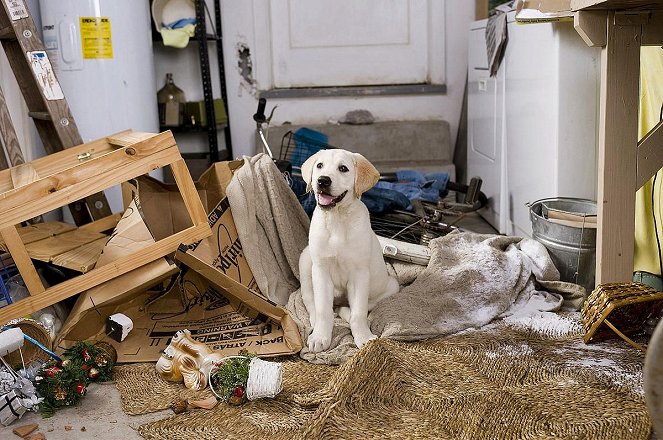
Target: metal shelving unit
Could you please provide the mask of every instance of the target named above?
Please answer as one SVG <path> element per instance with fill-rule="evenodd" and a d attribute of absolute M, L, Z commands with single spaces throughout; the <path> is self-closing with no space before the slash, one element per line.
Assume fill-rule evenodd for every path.
<path fill-rule="evenodd" d="M 207 124 L 203 127 L 187 126 L 162 128 L 171 130 L 175 133 L 188 133 L 203 132 L 207 133 L 209 149 L 207 155 L 211 164 L 220 160 L 232 160 L 232 148 L 229 121 L 222 127 L 216 123 L 212 82 L 209 51 L 211 41 L 216 47 L 218 66 L 220 91 L 226 113 L 230 119 L 227 104 L 227 96 L 225 76 L 225 68 L 222 43 L 222 28 L 220 6 L 220 0 L 213 0 L 214 7 L 213 16 L 208 17 L 214 24 L 212 32 L 208 32 L 207 26 L 205 0 L 194 0 L 196 19 L 195 37 L 191 40 L 197 42 L 201 75 L 201 83 L 203 94 Z M 223 128 L 226 150 L 220 155 L 218 137 L 219 130 Z M 183 158 L 193 160 L 201 160 L 201 153 L 182 153 Z M 153 27 L 154 41 L 161 41 L 160 37 Z"/>

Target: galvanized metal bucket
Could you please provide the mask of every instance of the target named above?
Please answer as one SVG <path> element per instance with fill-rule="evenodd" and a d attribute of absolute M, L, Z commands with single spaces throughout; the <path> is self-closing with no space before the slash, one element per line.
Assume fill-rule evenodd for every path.
<path fill-rule="evenodd" d="M 597 211 L 596 201 L 572 198 L 549 198 L 539 200 L 529 204 L 531 221 L 534 238 L 546 247 L 555 265 L 559 271 L 561 280 L 582 285 L 589 293 L 594 289 L 595 279 L 596 253 L 596 228 L 584 227 L 575 227 L 557 223 L 548 219 L 546 213 L 548 209 L 577 214 L 581 216 L 596 215 Z"/>

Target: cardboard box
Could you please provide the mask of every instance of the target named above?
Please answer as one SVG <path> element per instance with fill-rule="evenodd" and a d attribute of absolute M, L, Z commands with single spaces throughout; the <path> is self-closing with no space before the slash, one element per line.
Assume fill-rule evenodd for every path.
<path fill-rule="evenodd" d="M 196 184 L 204 206 L 209 206 L 215 197 L 222 195 L 221 200 L 207 216 L 213 235 L 189 246 L 181 246 L 174 257 L 182 263 L 182 272 L 176 283 L 165 293 L 145 291 L 112 297 L 102 304 L 95 302 L 93 322 L 87 322 L 76 331 L 71 331 L 64 342 L 76 340 L 71 337 L 104 338 L 106 318 L 115 313 L 123 313 L 133 320 L 134 328 L 122 343 L 105 338 L 118 351 L 118 362 L 152 362 L 157 360 L 176 332 L 185 328 L 191 331 L 193 337 L 225 355 L 233 355 L 244 349 L 264 357 L 297 353 L 303 347 L 297 326 L 284 309 L 265 298 L 260 291 L 242 251 L 228 201 L 225 197 L 225 190 L 234 170 L 241 166 L 241 161 L 215 163 Z M 177 207 L 180 201 L 167 193 L 168 186 L 152 179 L 141 178 L 139 183 L 142 208 L 145 213 L 153 209 L 170 210 L 174 216 L 164 215 L 163 234 L 177 223 Z"/>

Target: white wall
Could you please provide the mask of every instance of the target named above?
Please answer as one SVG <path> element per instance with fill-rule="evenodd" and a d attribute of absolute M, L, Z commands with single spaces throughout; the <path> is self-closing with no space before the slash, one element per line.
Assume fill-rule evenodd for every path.
<path fill-rule="evenodd" d="M 268 110 L 274 105 L 278 105 L 272 124 L 277 125 L 287 121 L 297 124 L 325 123 L 330 120 L 338 120 L 349 111 L 359 109 L 370 110 L 379 121 L 406 120 L 447 120 L 451 128 L 451 142 L 455 143 L 459 122 L 467 70 L 467 42 L 469 25 L 474 18 L 474 2 L 465 0 L 438 0 L 445 2 L 446 56 L 446 95 L 362 97 L 275 99 L 269 101 Z M 242 81 L 238 67 L 237 47 L 241 44 L 247 45 L 251 52 L 254 71 L 265 67 L 265 55 L 269 50 L 270 41 L 256 41 L 256 26 L 266 26 L 263 9 L 268 7 L 265 0 L 221 0 L 224 38 L 223 44 L 226 72 L 229 112 L 234 156 L 251 155 L 255 150 L 254 134 L 255 126 L 252 117 L 257 105 L 255 93 Z M 270 139 L 270 144 L 277 145 L 281 140 Z"/>

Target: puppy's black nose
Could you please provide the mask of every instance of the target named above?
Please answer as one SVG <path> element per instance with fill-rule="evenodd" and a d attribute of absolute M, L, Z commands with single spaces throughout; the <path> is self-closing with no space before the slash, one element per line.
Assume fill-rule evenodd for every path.
<path fill-rule="evenodd" d="M 331 178 L 327 176 L 319 176 L 317 180 L 318 186 L 324 188 L 329 187 L 331 184 Z"/>

